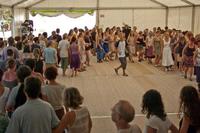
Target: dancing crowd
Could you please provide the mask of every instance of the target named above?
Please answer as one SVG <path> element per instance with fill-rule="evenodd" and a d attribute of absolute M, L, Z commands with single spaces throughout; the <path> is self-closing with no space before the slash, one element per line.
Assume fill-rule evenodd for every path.
<path fill-rule="evenodd" d="M 7 133 L 51 133 L 49 132 L 61 133 L 65 130 L 70 133 L 90 133 L 92 126 L 92 122 L 89 111 L 86 107 L 82 106 L 83 98 L 77 88 L 67 88 L 57 81 L 58 70 L 61 66 L 63 76 L 66 76 L 67 69 L 69 69 L 71 78 L 77 76 L 79 72 L 86 71 L 87 67 L 91 65 L 91 57 L 96 55 L 97 63 L 110 62 L 119 58 L 121 65 L 113 70 L 118 74 L 119 68 L 123 68 L 123 76 L 129 76 L 126 72 L 127 62 L 127 57 L 131 63 L 136 63 L 136 58 L 139 64 L 146 60 L 150 65 L 152 64 L 156 67 L 163 67 L 166 71 L 178 71 L 183 75 L 185 79 L 193 80 L 192 77 L 195 73 L 199 91 L 200 91 L 200 35 L 194 36 L 193 32 L 164 28 L 166 29 L 154 28 L 152 30 L 146 29 L 143 31 L 137 31 L 137 26 L 132 28 L 125 24 L 123 28 L 118 27 L 106 28 L 104 32 L 101 28 L 96 27 L 90 30 L 86 27 L 82 29 L 75 28 L 60 36 L 60 29 L 53 30 L 50 36 L 45 32 L 35 37 L 33 34 L 13 37 L 10 37 L 6 40 L 0 39 L 0 115 L 0 131 L 6 130 Z M 149 90 L 144 94 L 142 102 L 142 113 L 146 114 L 147 120 L 144 131 L 146 133 L 166 133 L 170 130 L 175 133 L 178 132 L 183 133 L 187 132 L 196 133 L 200 130 L 200 114 L 199 116 L 200 107 L 199 92 L 193 86 L 186 86 L 182 88 L 180 95 L 180 115 L 181 121 L 179 131 L 176 127 L 168 118 L 164 108 L 161 95 L 157 90 Z M 133 107 L 128 101 L 120 100 L 112 109 L 112 119 L 120 133 L 131 132 L 141 133 L 141 129 L 136 125 L 128 124 L 134 119 L 135 111 Z"/>

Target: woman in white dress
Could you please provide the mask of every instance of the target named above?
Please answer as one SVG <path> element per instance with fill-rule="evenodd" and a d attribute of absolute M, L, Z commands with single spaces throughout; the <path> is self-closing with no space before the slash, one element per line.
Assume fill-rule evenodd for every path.
<path fill-rule="evenodd" d="M 171 70 L 171 66 L 175 64 L 174 63 L 172 56 L 172 53 L 170 45 L 170 42 L 171 40 L 168 33 L 165 33 L 163 40 L 164 42 L 164 46 L 162 56 L 162 64 L 165 68 L 166 72 L 167 71 Z"/>

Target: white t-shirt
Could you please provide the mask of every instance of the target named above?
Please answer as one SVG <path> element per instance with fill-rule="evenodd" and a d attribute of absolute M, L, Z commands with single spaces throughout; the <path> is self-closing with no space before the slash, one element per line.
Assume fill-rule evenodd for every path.
<path fill-rule="evenodd" d="M 126 45 L 125 41 L 119 41 L 118 48 L 118 57 L 125 57 L 126 56 L 125 53 Z"/>
<path fill-rule="evenodd" d="M 131 125 L 130 128 L 126 129 L 120 129 L 116 132 L 119 133 L 142 133 L 140 129 L 137 125 Z"/>
<path fill-rule="evenodd" d="M 68 49 L 70 44 L 69 43 L 67 40 L 61 40 L 59 43 L 58 47 L 60 50 L 60 57 L 68 57 Z"/>
<path fill-rule="evenodd" d="M 8 99 L 9 94 L 10 90 L 9 88 L 5 87 L 4 88 L 4 92 L 3 93 L 0 97 L 0 113 L 4 113 L 3 114 L 5 113 L 5 106 Z"/>
<path fill-rule="evenodd" d="M 154 115 L 152 116 L 148 119 L 147 120 L 145 123 L 145 126 L 144 133 L 147 133 L 147 127 L 150 127 L 157 130 L 157 133 L 168 133 L 168 131 L 170 127 L 172 124 L 170 120 L 166 117 L 166 120 L 164 121 L 162 120 L 158 117 Z"/>

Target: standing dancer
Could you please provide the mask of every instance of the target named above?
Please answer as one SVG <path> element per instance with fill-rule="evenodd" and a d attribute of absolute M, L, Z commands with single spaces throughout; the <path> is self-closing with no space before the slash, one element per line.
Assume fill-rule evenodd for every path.
<path fill-rule="evenodd" d="M 169 34 L 166 32 L 164 35 L 163 43 L 164 41 L 163 46 L 164 46 L 162 52 L 162 64 L 165 68 L 165 71 L 170 71 L 172 66 L 173 64 L 174 66 L 174 62 L 172 56 L 172 52 L 170 46 L 170 42 L 171 40 Z"/>
<path fill-rule="evenodd" d="M 129 60 L 133 63 L 134 63 L 134 59 L 133 59 L 135 51 L 135 41 L 136 43 L 134 33 L 135 32 L 131 31 L 127 40 L 128 44 L 129 56 Z"/>
<path fill-rule="evenodd" d="M 72 73 L 71 77 L 75 76 L 73 75 L 77 76 L 78 69 L 80 68 L 80 53 L 79 48 L 77 42 L 77 40 L 75 36 L 73 36 L 71 40 L 69 50 L 70 64 L 70 68 L 72 69 Z"/>
<path fill-rule="evenodd" d="M 160 31 L 158 31 L 157 30 L 156 35 L 153 40 L 153 48 L 154 46 L 153 50 L 154 48 L 155 62 L 155 66 L 159 66 L 160 64 L 160 62 L 162 55 L 163 41 L 160 34 Z"/>
<path fill-rule="evenodd" d="M 119 37 L 120 35 L 120 42 L 119 40 L 117 48 L 119 60 L 121 64 L 120 66 L 114 69 L 117 75 L 118 75 L 118 71 L 121 67 L 123 70 L 123 76 L 128 76 L 125 71 L 127 66 L 127 64 L 125 52 L 126 47 L 125 38 L 125 34 L 124 33 L 120 33 Z"/>
<path fill-rule="evenodd" d="M 194 46 L 195 40 L 194 38 L 191 38 L 189 42 L 188 41 L 188 45 L 183 49 L 183 58 L 185 70 L 185 75 L 184 77 L 186 80 L 187 76 L 188 70 L 189 72 L 189 80 L 192 81 L 192 76 L 194 68 L 194 60 L 193 58 L 195 50 L 195 44 Z"/>

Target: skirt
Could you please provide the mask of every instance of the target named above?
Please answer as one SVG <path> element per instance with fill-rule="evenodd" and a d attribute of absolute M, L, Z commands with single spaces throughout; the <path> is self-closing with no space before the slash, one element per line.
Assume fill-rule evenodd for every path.
<path fill-rule="evenodd" d="M 184 66 L 187 67 L 194 67 L 194 63 L 192 55 L 191 57 L 185 57 L 184 62 Z"/>
<path fill-rule="evenodd" d="M 153 46 L 149 46 L 146 50 L 146 57 L 149 58 L 154 58 L 155 57 L 153 53 Z"/>
<path fill-rule="evenodd" d="M 72 68 L 77 69 L 80 67 L 80 58 L 79 54 L 75 54 L 71 56 L 70 66 L 71 70 Z"/>

